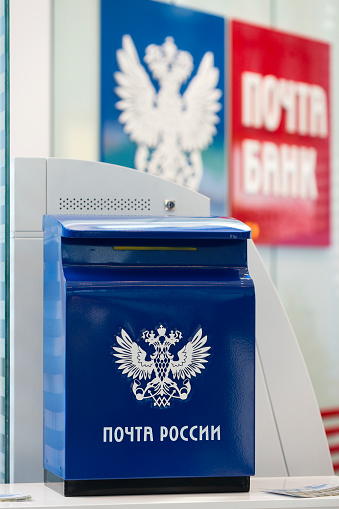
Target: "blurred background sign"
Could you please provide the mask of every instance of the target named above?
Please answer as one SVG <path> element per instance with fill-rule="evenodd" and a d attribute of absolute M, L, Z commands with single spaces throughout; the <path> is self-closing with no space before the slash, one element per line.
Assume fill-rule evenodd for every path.
<path fill-rule="evenodd" d="M 232 39 L 232 131 L 230 164 L 231 192 L 231 215 L 251 225 L 257 242 L 275 245 L 328 245 L 330 233 L 329 223 L 330 215 L 329 193 L 330 189 L 330 159 L 329 148 L 330 126 L 329 65 L 329 44 L 239 22 L 233 21 L 231 25 Z"/>
<path fill-rule="evenodd" d="M 213 215 L 224 215 L 226 211 L 226 185 L 224 143 L 225 136 L 224 117 L 224 61 L 225 20 L 221 17 L 152 1 L 127 0 L 123 2 L 101 1 L 101 160 L 134 168 L 157 175 L 203 193 L 211 198 L 211 210 Z"/>

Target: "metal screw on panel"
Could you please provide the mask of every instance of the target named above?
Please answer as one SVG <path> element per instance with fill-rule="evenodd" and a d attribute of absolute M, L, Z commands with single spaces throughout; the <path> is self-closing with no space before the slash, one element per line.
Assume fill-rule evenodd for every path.
<path fill-rule="evenodd" d="M 168 211 L 174 211 L 175 209 L 175 201 L 173 200 L 165 200 L 165 210 Z"/>

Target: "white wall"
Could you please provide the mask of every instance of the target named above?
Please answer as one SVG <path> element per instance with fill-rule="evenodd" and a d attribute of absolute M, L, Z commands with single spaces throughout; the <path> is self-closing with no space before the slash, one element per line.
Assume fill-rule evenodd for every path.
<path fill-rule="evenodd" d="M 280 248 L 277 253 L 277 286 L 300 343 L 314 386 L 317 397 L 321 407 L 339 407 L 339 343 L 338 339 L 339 317 L 339 152 L 337 140 L 339 133 L 339 103 L 336 92 L 338 88 L 339 78 L 339 5 L 337 0 L 277 0 L 273 19 L 275 27 L 303 35 L 318 38 L 331 44 L 331 91 L 332 95 L 331 120 L 332 135 L 331 140 L 331 171 L 332 223 L 331 227 L 332 241 L 330 248 L 310 249 Z"/>
<path fill-rule="evenodd" d="M 53 141 L 53 154 L 61 157 L 65 157 L 89 160 L 98 160 L 99 148 L 99 8 L 99 0 L 54 0 L 53 5 L 54 31 L 53 56 L 53 115 L 52 119 Z"/>
<path fill-rule="evenodd" d="M 51 0 L 10 0 L 10 157 L 30 156 L 35 157 L 45 157 L 50 155 L 51 145 L 51 31 Z"/>

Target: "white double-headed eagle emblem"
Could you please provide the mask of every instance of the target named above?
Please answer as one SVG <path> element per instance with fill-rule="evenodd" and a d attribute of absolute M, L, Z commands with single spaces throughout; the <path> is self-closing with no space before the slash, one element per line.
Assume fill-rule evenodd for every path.
<path fill-rule="evenodd" d="M 136 343 L 131 339 L 125 330 L 121 328 L 121 336 L 115 336 L 119 346 L 113 347 L 113 355 L 119 359 L 115 361 L 124 375 L 128 377 L 133 377 L 133 383 L 132 390 L 137 400 L 151 399 L 156 407 L 168 407 L 172 398 L 186 399 L 191 390 L 190 378 L 200 374 L 205 367 L 209 354 L 210 346 L 205 346 L 208 336 L 203 336 L 201 327 L 191 340 L 177 353 L 178 359 L 174 360 L 174 356 L 169 351 L 170 347 L 179 341 L 182 337 L 182 333 L 176 329 L 166 336 L 166 329 L 161 324 L 157 331 L 157 335 L 152 331 L 144 331 L 141 338 L 154 347 L 155 351 L 150 355 L 150 359 L 146 360 L 147 353 Z"/>
<path fill-rule="evenodd" d="M 122 37 L 122 48 L 117 51 L 117 60 L 120 71 L 115 73 L 114 77 L 118 85 L 114 90 L 120 99 L 115 106 L 122 111 L 118 119 L 124 126 L 124 130 L 137 145 L 134 162 L 135 168 L 164 178 L 197 190 L 203 174 L 203 166 L 201 152 L 211 144 L 217 131 L 215 126 L 220 121 L 217 112 L 222 108 L 219 102 L 222 92 L 216 88 L 219 78 L 219 71 L 214 65 L 214 55 L 210 51 L 205 53 L 198 68 L 196 75 L 192 78 L 183 94 L 179 90 L 187 81 L 193 70 L 193 58 L 189 52 L 178 50 L 172 37 L 167 37 L 161 47 L 154 44 L 147 46 L 144 59 L 148 66 L 154 80 L 158 81 L 159 86 L 157 91 L 147 71 L 140 61 L 131 36 L 127 34 Z"/>

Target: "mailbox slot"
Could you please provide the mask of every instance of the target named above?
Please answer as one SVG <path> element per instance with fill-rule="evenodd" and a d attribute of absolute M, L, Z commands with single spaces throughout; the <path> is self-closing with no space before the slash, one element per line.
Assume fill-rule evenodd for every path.
<path fill-rule="evenodd" d="M 81 264 L 90 265 L 121 265 L 138 266 L 142 265 L 165 266 L 192 266 L 247 267 L 247 245 L 243 240 L 189 240 L 154 240 L 150 239 L 134 240 L 104 238 L 100 239 L 72 238 L 62 238 L 62 259 L 64 266 Z"/>

